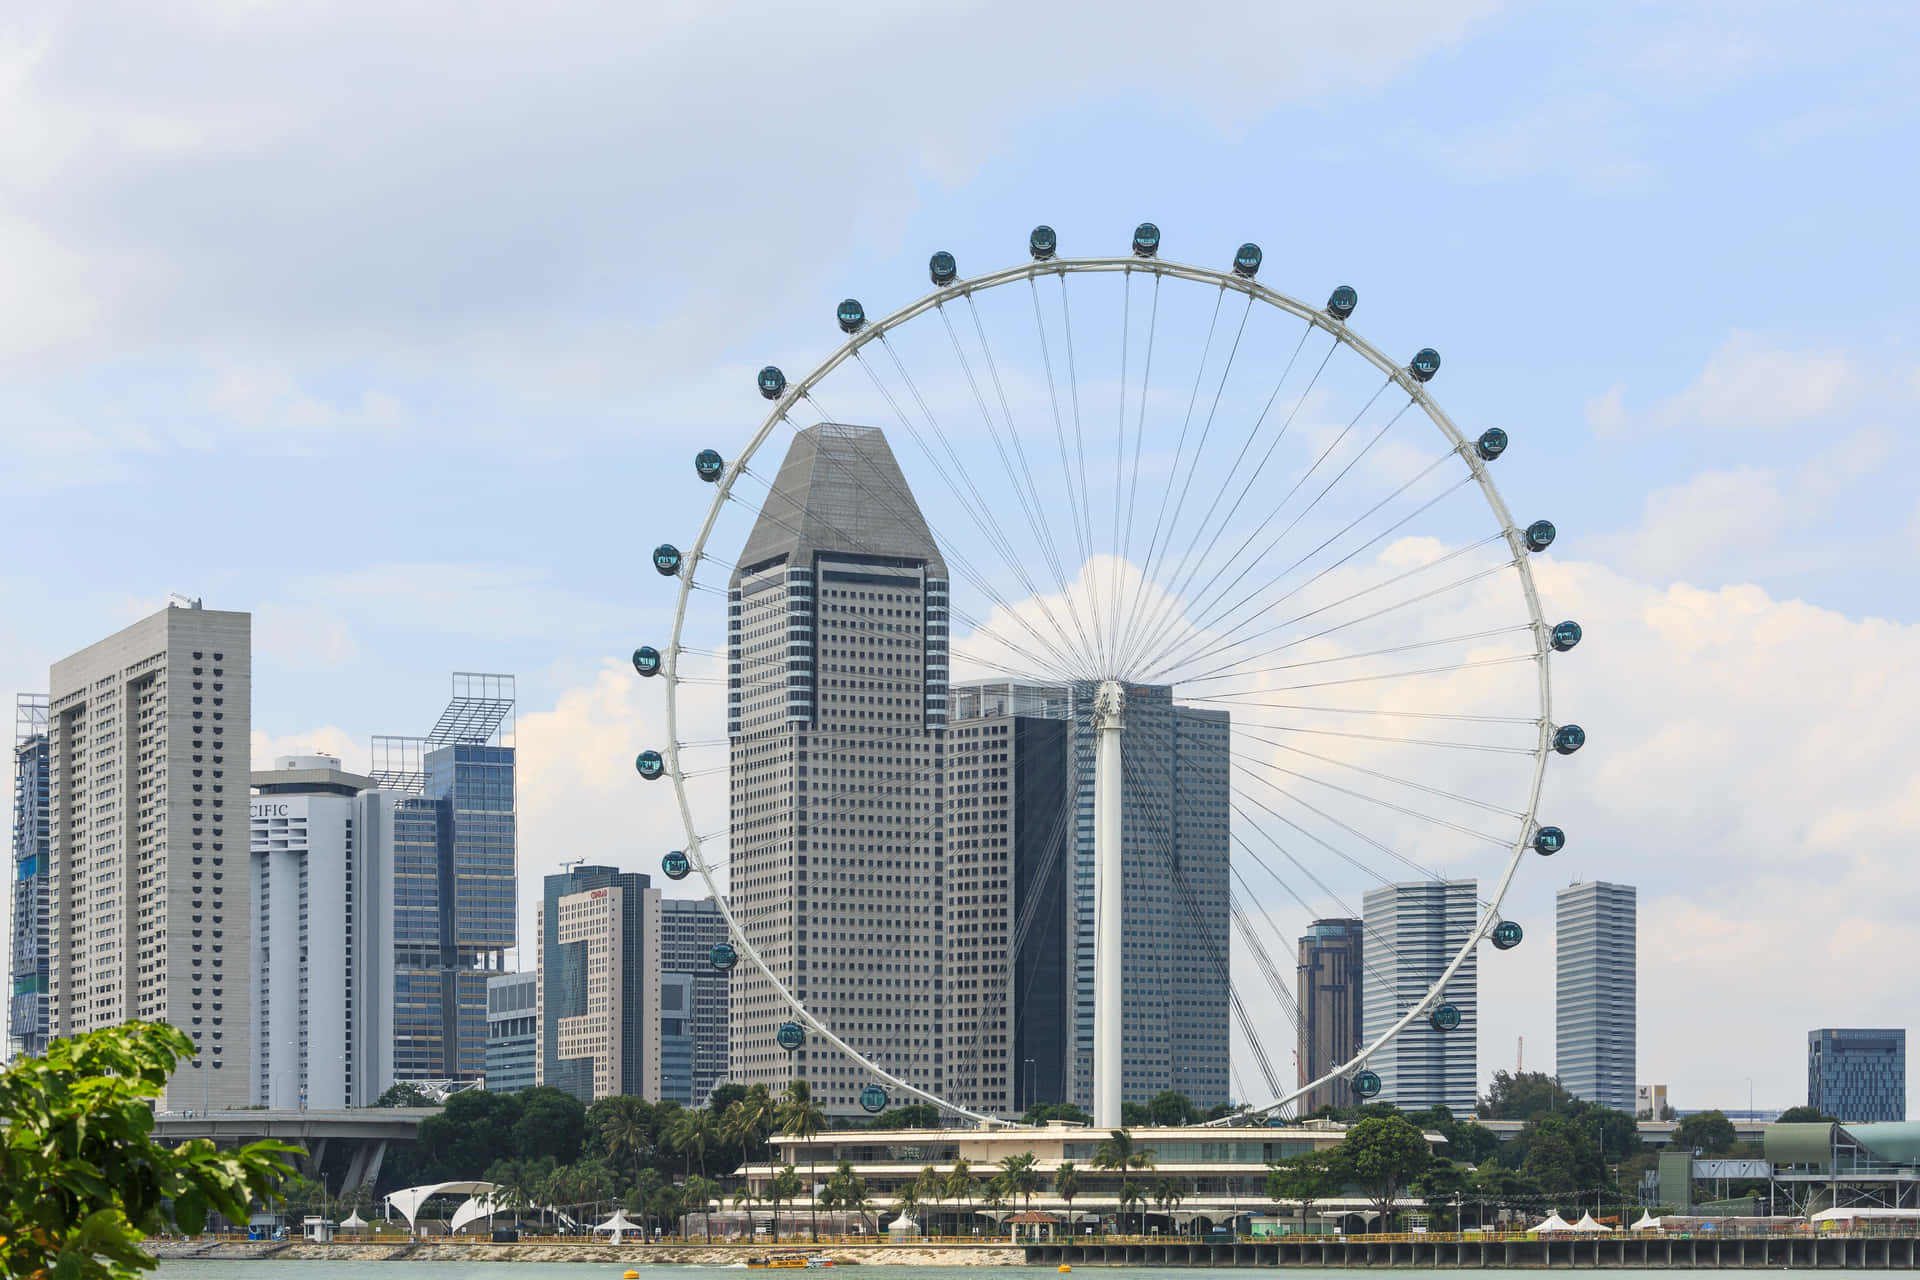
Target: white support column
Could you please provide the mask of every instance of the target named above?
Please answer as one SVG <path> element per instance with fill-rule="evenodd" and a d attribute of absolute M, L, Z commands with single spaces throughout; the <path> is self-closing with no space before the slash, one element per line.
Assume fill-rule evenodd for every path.
<path fill-rule="evenodd" d="M 1097 1128 L 1110 1130 L 1121 1127 L 1122 1098 L 1123 937 L 1122 768 L 1121 746 L 1125 693 L 1118 681 L 1104 681 L 1096 692 L 1093 713 L 1095 732 L 1094 862 L 1095 936 L 1093 1120 Z"/>

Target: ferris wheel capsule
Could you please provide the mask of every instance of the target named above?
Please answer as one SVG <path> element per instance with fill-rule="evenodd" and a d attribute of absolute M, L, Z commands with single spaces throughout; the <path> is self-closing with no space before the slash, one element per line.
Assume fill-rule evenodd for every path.
<path fill-rule="evenodd" d="M 805 1042 L 805 1033 L 803 1027 L 797 1022 L 790 1021 L 782 1023 L 776 1034 L 776 1040 L 779 1046 L 790 1054 L 802 1047 Z"/>
<path fill-rule="evenodd" d="M 1162 238 L 1158 226 L 1150 222 L 1143 222 L 1136 227 L 1132 239 L 1132 252 L 1136 257 L 1151 258 L 1156 256 Z"/>
<path fill-rule="evenodd" d="M 637 673 L 644 677 L 651 677 L 659 673 L 662 663 L 660 652 L 652 646 L 642 645 L 634 650 L 632 660 Z"/>
<path fill-rule="evenodd" d="M 881 1085 L 869 1083 L 862 1088 L 859 1099 L 862 1109 L 871 1114 L 877 1114 L 885 1109 L 889 1101 L 888 1093 Z"/>
<path fill-rule="evenodd" d="M 1530 552 L 1540 552 L 1546 550 L 1555 540 L 1557 531 L 1552 522 L 1545 520 L 1538 520 L 1528 526 L 1524 534 L 1524 544 Z"/>
<path fill-rule="evenodd" d="M 716 482 L 724 472 L 725 466 L 724 461 L 718 451 L 710 448 L 700 450 L 695 459 L 695 471 L 701 480 L 711 483 Z"/>
<path fill-rule="evenodd" d="M 1249 242 L 1242 244 L 1235 254 L 1233 262 L 1233 271 L 1244 278 L 1251 279 L 1256 276 L 1264 257 L 1259 245 Z"/>
<path fill-rule="evenodd" d="M 1447 1032 L 1457 1029 L 1461 1023 L 1461 1017 L 1459 1009 L 1451 1003 L 1442 1003 L 1433 1009 L 1429 1016 L 1429 1023 L 1436 1031 Z"/>
<path fill-rule="evenodd" d="M 1052 227 L 1044 225 L 1033 228 L 1029 238 L 1029 248 L 1031 256 L 1037 261 L 1045 261 L 1053 258 L 1057 250 L 1057 235 Z"/>
<path fill-rule="evenodd" d="M 1336 319 L 1344 322 L 1351 316 L 1357 306 L 1357 292 L 1352 286 L 1342 285 L 1333 290 L 1325 307 L 1326 311 Z"/>
<path fill-rule="evenodd" d="M 1371 1099 L 1381 1093 L 1382 1083 L 1380 1076 L 1369 1068 L 1359 1072 L 1351 1078 L 1350 1085 L 1356 1096 L 1362 1099 Z"/>
<path fill-rule="evenodd" d="M 865 327 L 866 319 L 863 306 L 857 299 L 847 298 L 838 305 L 836 316 L 840 329 L 849 334 L 855 334 Z"/>
<path fill-rule="evenodd" d="M 1571 620 L 1565 620 L 1552 627 L 1550 646 L 1557 652 L 1566 652 L 1578 645 L 1583 635 L 1581 625 Z"/>
<path fill-rule="evenodd" d="M 662 858 L 662 871 L 668 878 L 676 881 L 686 878 L 691 869 L 690 861 L 684 851 L 675 850 L 668 853 Z"/>
<path fill-rule="evenodd" d="M 730 971 L 736 966 L 738 958 L 737 952 L 731 944 L 723 942 L 712 945 L 709 952 L 709 963 L 715 970 Z"/>
<path fill-rule="evenodd" d="M 943 250 L 934 253 L 929 260 L 929 271 L 932 282 L 937 286 L 943 287 L 953 282 L 957 277 L 957 264 L 953 254 Z"/>
<path fill-rule="evenodd" d="M 1522 942 L 1524 935 L 1522 927 L 1516 921 L 1502 920 L 1493 930 L 1490 936 L 1495 949 L 1508 950 L 1515 948 Z"/>
<path fill-rule="evenodd" d="M 654 549 L 652 556 L 654 567 L 663 576 L 676 576 L 681 568 L 682 560 L 681 552 L 672 545 L 663 543 Z"/>
<path fill-rule="evenodd" d="M 1553 748 L 1560 755 L 1570 755 L 1580 750 L 1586 740 L 1584 729 L 1578 724 L 1568 724 L 1557 727 L 1553 737 Z"/>
<path fill-rule="evenodd" d="M 1417 381 L 1424 383 L 1429 381 L 1436 375 L 1441 363 L 1440 355 L 1435 349 L 1428 347 L 1419 350 L 1409 362 L 1408 370 Z"/>
<path fill-rule="evenodd" d="M 1477 455 L 1484 461 L 1494 460 L 1503 454 L 1509 443 L 1508 432 L 1496 427 L 1483 432 L 1475 444 Z"/>
<path fill-rule="evenodd" d="M 1542 856 L 1551 856 L 1565 847 L 1566 839 L 1564 831 L 1556 826 L 1542 826 L 1536 831 L 1531 846 Z"/>
<path fill-rule="evenodd" d="M 665 767 L 663 758 L 657 750 L 647 749 L 637 755 L 635 763 L 636 770 L 645 780 L 656 780 L 664 775 Z"/>
<path fill-rule="evenodd" d="M 776 366 L 769 365 L 762 368 L 757 375 L 757 384 L 763 397 L 769 400 L 777 399 L 784 393 L 787 383 L 784 373 Z"/>

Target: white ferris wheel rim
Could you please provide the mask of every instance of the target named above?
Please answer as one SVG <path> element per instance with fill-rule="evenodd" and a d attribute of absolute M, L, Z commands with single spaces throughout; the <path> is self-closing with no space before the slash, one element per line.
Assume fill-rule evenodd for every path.
<path fill-rule="evenodd" d="M 1416 1019 L 1441 1003 L 1446 985 L 1502 919 L 1499 909 L 1531 844 L 1555 727 L 1551 717 L 1550 640 L 1522 537 L 1485 464 L 1469 441 L 1411 373 L 1332 315 L 1237 273 L 1141 256 L 1037 259 L 982 276 L 955 279 L 880 319 L 868 321 L 804 377 L 786 385 L 745 447 L 726 462 L 708 512 L 680 565 L 673 625 L 660 670 L 666 689 L 667 742 L 661 752 L 676 795 L 686 839 L 685 853 L 724 917 L 731 943 L 792 1010 L 795 1018 L 885 1085 L 988 1127 L 1016 1122 L 976 1112 L 896 1077 L 850 1045 L 805 1006 L 767 966 L 740 927 L 705 858 L 679 759 L 677 664 L 696 571 L 734 483 L 782 421 L 813 388 L 868 343 L 947 302 L 1012 283 L 1054 275 L 1132 272 L 1213 285 L 1242 294 L 1322 328 L 1402 387 L 1468 466 L 1512 551 L 1535 648 L 1539 701 L 1538 733 L 1524 815 L 1508 860 L 1472 931 L 1432 985 L 1384 1031 L 1349 1060 L 1247 1114 L 1266 1116 L 1327 1083 L 1349 1078 Z"/>

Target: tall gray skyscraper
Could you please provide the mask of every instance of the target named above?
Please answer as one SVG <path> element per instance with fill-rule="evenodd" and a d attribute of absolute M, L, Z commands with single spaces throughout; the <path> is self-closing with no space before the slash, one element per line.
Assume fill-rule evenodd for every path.
<path fill-rule="evenodd" d="M 1024 706 L 1019 686 L 1002 697 L 963 687 L 954 691 L 954 718 L 947 732 L 946 884 L 947 1028 L 948 1097 L 973 1110 L 1018 1116 L 1037 1103 L 1070 1101 L 1072 1061 L 1073 922 L 1072 897 L 1075 813 L 1070 719 L 1044 714 L 1045 705 Z"/>
<path fill-rule="evenodd" d="M 1576 1096 L 1632 1115 L 1636 1106 L 1637 952 L 1637 895 L 1634 886 L 1597 882 L 1574 883 L 1556 894 L 1556 1072 L 1563 1086 Z"/>
<path fill-rule="evenodd" d="M 1370 891 L 1363 896 L 1365 965 L 1363 1041 L 1370 1044 L 1425 995 L 1479 922 L 1475 880 L 1399 883 Z M 1412 1112 L 1443 1104 L 1457 1116 L 1471 1115 L 1477 1096 L 1477 952 L 1469 955 L 1444 992 L 1445 1000 L 1459 1009 L 1461 1024 L 1449 1033 L 1436 1030 L 1424 1019 L 1415 1020 L 1368 1062 L 1382 1080 L 1380 1099 Z"/>
<path fill-rule="evenodd" d="M 393 794 L 374 789 L 370 779 L 344 772 L 335 756 L 284 756 L 252 776 L 250 860 L 253 928 L 251 1003 L 256 1103 L 276 1109 L 371 1106 L 393 1080 L 392 970 Z"/>
<path fill-rule="evenodd" d="M 1299 939 L 1297 960 L 1298 1048 L 1297 1084 L 1305 1085 L 1353 1058 L 1362 1045 L 1365 952 L 1362 921 L 1353 919 L 1323 919 L 1314 921 L 1307 934 Z M 1352 1101 L 1349 1090 L 1338 1081 L 1315 1088 L 1296 1102 L 1297 1114 L 1305 1116 L 1327 1105 L 1346 1106 Z"/>
<path fill-rule="evenodd" d="M 504 971 L 504 953 L 516 943 L 517 848 L 516 749 L 510 743 L 516 694 L 514 677 L 510 674 L 454 672 L 451 698 L 430 733 L 423 737 L 374 736 L 371 778 L 383 789 L 402 793 L 394 803 L 393 945 L 394 1077 L 404 1081 L 465 1080 L 485 1076 L 489 978 Z"/>
<path fill-rule="evenodd" d="M 50 907 L 49 839 L 50 759 L 47 734 L 48 698 L 42 694 L 17 695 L 13 759 L 11 993 L 6 1030 L 14 1048 L 25 1055 L 43 1054 L 49 1037 Z"/>
<path fill-rule="evenodd" d="M 729 941 L 725 920 L 714 899 L 662 899 L 661 909 L 662 1018 L 685 1020 L 684 1034 L 690 1039 L 690 1059 L 685 1084 L 662 1067 L 662 1097 L 694 1106 L 704 1105 L 713 1087 L 727 1078 L 730 973 L 714 968 L 709 960 L 712 946 Z M 685 1010 L 675 1010 L 665 979 L 685 978 L 674 990 L 684 990 Z"/>
<path fill-rule="evenodd" d="M 249 992 L 251 913 L 247 812 L 250 771 L 250 614 L 202 609 L 197 602 L 161 611 L 53 665 L 49 714 L 50 1035 L 67 1037 L 134 1018 L 168 1022 L 193 1036 L 198 1052 L 171 1079 L 160 1106 L 177 1109 L 217 1109 L 249 1105 L 252 1089 Z"/>
<path fill-rule="evenodd" d="M 747 939 L 792 993 L 859 1050 L 902 1079 L 939 1094 L 947 1084 L 942 1016 L 944 953 L 943 743 L 948 691 L 948 579 L 944 562 L 884 436 L 877 429 L 821 423 L 796 434 L 731 579 L 729 619 L 730 905 Z M 857 1114 L 865 1073 L 841 1053 L 815 1041 L 789 1055 L 775 1040 L 792 1011 L 768 982 L 743 964 L 734 979 L 729 1080 L 777 1087 L 792 1077 L 805 1078 L 830 1114 Z"/>
<path fill-rule="evenodd" d="M 1124 870 L 1122 976 L 1126 1014 L 1122 1087 L 1124 1099 L 1141 1103 L 1167 1090 L 1184 1093 L 1202 1108 L 1229 1100 L 1229 1017 L 1227 979 L 1231 927 L 1230 888 L 1229 713 L 1176 706 L 1169 686 L 1128 686 L 1125 716 L 1122 839 Z M 955 716 L 1012 715 L 1065 720 L 1071 728 L 1068 782 L 1074 797 L 1072 1007 L 1074 1035 L 1068 1096 L 1083 1107 L 1092 1105 L 1094 923 L 1093 918 L 1093 681 L 1059 685 L 988 681 L 955 690 Z"/>

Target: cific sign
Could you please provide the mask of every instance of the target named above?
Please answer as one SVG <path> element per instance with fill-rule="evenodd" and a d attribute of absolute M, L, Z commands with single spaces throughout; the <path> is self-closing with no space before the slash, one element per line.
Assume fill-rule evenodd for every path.
<path fill-rule="evenodd" d="M 250 817 L 255 818 L 263 818 L 288 817 L 290 806 L 285 802 L 250 802 Z"/>

